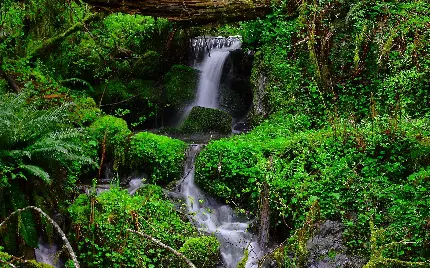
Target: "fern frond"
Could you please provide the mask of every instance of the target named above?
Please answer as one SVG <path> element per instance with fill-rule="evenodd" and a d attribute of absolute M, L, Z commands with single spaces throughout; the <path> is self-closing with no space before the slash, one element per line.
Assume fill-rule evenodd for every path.
<path fill-rule="evenodd" d="M 20 168 L 28 172 L 28 173 L 41 179 L 48 184 L 51 183 L 50 177 L 48 173 L 41 168 L 37 166 L 31 165 L 21 165 Z"/>
<path fill-rule="evenodd" d="M 33 216 L 30 211 L 26 211 L 21 213 L 20 217 L 18 217 L 18 230 L 24 240 L 29 246 L 33 247 L 37 247 L 38 243 L 38 238 L 34 220 Z M 23 193 L 20 190 L 16 183 L 12 183 L 10 189 L 10 193 L 11 197 L 10 200 L 14 209 L 15 210 L 26 207 L 28 204 Z"/>

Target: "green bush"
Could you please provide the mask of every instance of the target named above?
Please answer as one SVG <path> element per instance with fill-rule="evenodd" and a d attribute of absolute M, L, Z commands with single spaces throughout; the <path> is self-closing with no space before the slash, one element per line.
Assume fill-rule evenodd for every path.
<path fill-rule="evenodd" d="M 227 134 L 231 133 L 232 121 L 232 117 L 228 113 L 221 110 L 209 108 L 199 107 L 201 106 L 194 106 L 189 115 L 180 128 L 180 131 L 187 133 L 208 132 L 214 131 L 215 132 Z"/>
<path fill-rule="evenodd" d="M 92 123 L 88 129 L 88 132 L 91 138 L 99 144 L 99 150 L 101 154 L 105 149 L 106 157 L 115 159 L 115 163 L 114 167 L 118 168 L 120 164 L 122 164 L 125 158 L 125 152 L 131 132 L 128 128 L 127 123 L 123 119 L 117 118 L 109 115 L 98 118 L 94 123 Z"/>
<path fill-rule="evenodd" d="M 131 197 L 127 191 L 114 188 L 95 196 L 80 195 L 69 209 L 74 227 L 80 229 L 79 234 L 73 231 L 71 236 L 78 248 L 77 256 L 86 267 L 178 267 L 181 260 L 169 251 L 146 239 L 130 233 L 127 229 L 137 230 L 159 240 L 173 248 L 178 249 L 185 243 L 188 238 L 196 235 L 196 229 L 189 222 L 184 222 L 172 203 L 166 201 L 161 188 L 154 185 L 147 185 Z M 92 210 L 92 203 L 95 205 Z"/>
<path fill-rule="evenodd" d="M 313 202 L 318 200 L 323 218 L 342 221 L 347 225 L 345 236 L 348 246 L 367 255 L 369 234 L 368 223 L 372 213 L 375 217 L 375 224 L 389 227 L 386 233 L 388 241 L 399 241 L 407 238 L 416 243 L 411 246 L 403 246 L 401 251 L 391 253 L 390 257 L 406 260 L 421 260 L 430 253 L 425 245 L 430 241 L 426 220 L 430 215 L 426 208 L 430 204 L 428 172 L 430 160 L 429 131 L 428 120 L 405 120 L 399 123 L 396 130 L 389 119 L 378 118 L 375 122 L 353 127 L 347 121 L 337 127 L 338 132 L 328 127 L 318 130 L 305 130 L 310 122 L 304 117 L 279 115 L 264 123 L 246 135 L 240 135 L 211 142 L 200 154 L 196 163 L 196 181 L 208 193 L 227 202 L 233 202 L 251 211 L 257 211 L 263 182 L 268 182 L 270 190 L 271 221 L 273 228 L 282 228 L 286 224 L 295 228 L 300 228 L 305 220 L 304 216 Z"/>
<path fill-rule="evenodd" d="M 210 236 L 204 236 L 200 237 L 196 237 L 188 239 L 180 249 L 179 251 L 182 253 L 198 267 L 203 268 L 210 268 L 215 267 L 220 261 L 220 255 L 219 250 L 220 244 L 216 237 Z"/>
<path fill-rule="evenodd" d="M 198 75 L 198 71 L 190 67 L 182 65 L 174 65 L 170 70 L 164 77 L 164 83 L 167 101 L 169 103 L 175 107 L 181 107 L 188 102 L 190 102 L 194 99 L 197 86 Z"/>
<path fill-rule="evenodd" d="M 165 184 L 178 179 L 181 177 L 183 169 L 184 152 L 187 145 L 182 141 L 164 136 L 154 134 L 146 132 L 141 132 L 131 137 L 130 148 L 128 159 L 128 161 L 133 168 L 140 169 L 150 174 L 152 184 L 153 183 L 161 183 Z"/>

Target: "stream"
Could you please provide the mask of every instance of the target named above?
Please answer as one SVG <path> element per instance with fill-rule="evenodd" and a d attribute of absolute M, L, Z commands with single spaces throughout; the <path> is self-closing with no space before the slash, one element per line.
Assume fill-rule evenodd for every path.
<path fill-rule="evenodd" d="M 185 177 L 179 186 L 179 191 L 185 198 L 189 215 L 196 226 L 202 231 L 215 235 L 218 239 L 221 245 L 220 249 L 223 263 L 220 267 L 235 268 L 244 256 L 245 250 L 248 250 L 248 260 L 245 266 L 249 268 L 258 266 L 258 259 L 262 254 L 257 242 L 257 237 L 248 231 L 250 221 L 246 217 L 242 217 L 236 214 L 229 206 L 220 204 L 200 190 L 194 181 L 195 169 L 194 161 L 201 149 L 201 146 L 197 144 L 191 144 L 187 152 L 187 157 L 184 170 Z M 203 38 L 194 38 L 192 44 L 196 58 L 203 56 L 203 60 L 200 64 L 197 60 L 193 66 L 201 71 L 200 79 L 198 85 L 195 102 L 190 106 L 200 106 L 208 108 L 218 108 L 219 87 L 224 64 L 231 51 L 241 47 L 241 40 L 237 37 L 219 38 L 221 37 Z"/>
<path fill-rule="evenodd" d="M 185 198 L 188 211 L 191 219 L 198 229 L 209 234 L 215 235 L 218 239 L 221 245 L 220 249 L 223 263 L 223 265 L 218 267 L 235 268 L 243 257 L 247 248 L 249 253 L 246 268 L 257 267 L 258 259 L 262 253 L 257 242 L 257 237 L 247 231 L 250 221 L 245 217 L 241 217 L 234 212 L 229 206 L 220 204 L 200 190 L 194 181 L 195 169 L 194 161 L 201 149 L 201 146 L 197 144 L 191 144 L 187 152 L 187 157 L 184 170 L 185 177 L 179 186 L 179 191 Z"/>
<path fill-rule="evenodd" d="M 258 268 L 258 260 L 263 253 L 258 244 L 257 237 L 247 230 L 251 222 L 247 217 L 238 214 L 229 206 L 221 204 L 203 192 L 194 182 L 195 168 L 195 160 L 202 147 L 198 144 L 191 144 L 186 153 L 186 160 L 184 170 L 184 178 L 177 187 L 177 192 L 184 198 L 190 219 L 200 231 L 217 237 L 221 245 L 220 250 L 222 261 L 218 267 L 235 268 L 243 258 L 247 249 L 248 257 L 245 268 Z M 219 88 L 224 64 L 231 51 L 241 47 L 241 40 L 237 37 L 230 37 L 226 38 L 216 37 L 205 38 L 197 37 L 192 40 L 192 45 L 196 58 L 201 57 L 193 63 L 193 67 L 201 71 L 195 101 L 185 109 L 181 119 L 186 118 L 193 106 L 200 106 L 208 108 L 218 108 Z M 56 245 L 45 244 L 40 241 L 39 248 L 35 250 L 36 257 L 38 261 L 61 267 L 61 263 L 56 264 L 55 257 L 58 250 Z M 142 176 L 134 176 L 126 187 L 130 194 L 134 194 L 142 184 Z M 110 189 L 111 184 L 103 184 L 96 187 L 97 194 Z M 108 168 L 105 172 L 109 182 L 113 175 Z M 91 186 L 84 187 L 86 192 L 90 191 Z"/>

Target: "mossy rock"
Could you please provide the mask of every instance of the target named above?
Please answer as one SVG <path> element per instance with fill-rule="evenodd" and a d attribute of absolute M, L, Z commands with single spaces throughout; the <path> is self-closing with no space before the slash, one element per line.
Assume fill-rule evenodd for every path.
<path fill-rule="evenodd" d="M 192 109 L 188 117 L 183 124 L 180 131 L 187 133 L 208 132 L 214 132 L 223 133 L 227 134 L 231 132 L 232 118 L 227 112 L 221 110 L 196 106 L 192 108 Z"/>
<path fill-rule="evenodd" d="M 54 267 L 48 264 L 43 263 L 35 261 L 36 260 L 30 260 L 26 262 L 25 267 L 30 268 L 52 268 Z"/>
<path fill-rule="evenodd" d="M 220 245 L 219 241 L 215 237 L 211 236 L 202 236 L 188 239 L 180 249 L 179 251 L 185 255 L 189 259 L 198 267 L 205 268 L 215 267 L 219 263 L 220 257 L 219 249 Z"/>
<path fill-rule="evenodd" d="M 150 174 L 149 183 L 161 183 L 165 185 L 172 181 L 177 180 L 181 177 L 183 170 L 184 152 L 187 146 L 183 141 L 147 132 L 141 132 L 132 136 L 130 140 L 130 148 L 128 154 L 128 163 L 133 170 L 140 170 Z"/>
<path fill-rule="evenodd" d="M 71 115 L 71 120 L 77 124 L 83 126 L 87 125 L 93 122 L 101 115 L 101 111 L 95 102 L 93 98 L 89 97 L 76 97 L 74 100 L 75 107 L 74 105 Z"/>
<path fill-rule="evenodd" d="M 185 104 L 190 102 L 194 99 L 197 85 L 198 77 L 198 71 L 190 67 L 182 65 L 174 65 L 170 70 L 165 76 L 164 81 L 164 85 L 166 94 L 167 102 L 175 107 L 181 107 Z"/>

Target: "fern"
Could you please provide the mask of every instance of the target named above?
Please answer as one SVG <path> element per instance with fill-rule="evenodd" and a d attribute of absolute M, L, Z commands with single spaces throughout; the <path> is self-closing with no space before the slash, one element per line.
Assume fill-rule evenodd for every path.
<path fill-rule="evenodd" d="M 18 230 L 20 234 L 28 245 L 35 248 L 38 244 L 38 239 L 34 220 L 33 216 L 30 211 L 23 211 L 18 218 Z M 10 200 L 12 204 L 14 210 L 16 210 L 28 206 L 28 203 L 23 194 L 15 183 L 12 183 L 10 189 Z"/>
<path fill-rule="evenodd" d="M 21 165 L 20 168 L 25 170 L 29 172 L 30 174 L 43 180 L 44 182 L 49 183 L 50 183 L 50 177 L 48 173 L 46 172 L 41 168 L 37 166 L 31 165 Z"/>
<path fill-rule="evenodd" d="M 56 179 L 54 174 L 62 174 L 78 164 L 82 166 L 95 164 L 87 155 L 82 147 L 82 129 L 71 128 L 68 119 L 68 104 L 56 108 L 43 110 L 35 104 L 27 102 L 27 94 L 10 95 L 0 95 L 0 144 L 0 219 L 12 210 L 16 210 L 29 205 L 23 193 L 18 185 L 25 185 L 29 191 L 27 195 L 34 197 L 39 192 L 46 192 L 46 186 Z M 0 230 L 8 250 L 16 248 L 16 233 L 20 235 L 29 246 L 37 247 L 37 234 L 33 216 L 28 210 L 21 213 L 16 224 L 9 226 L 9 231 Z"/>

